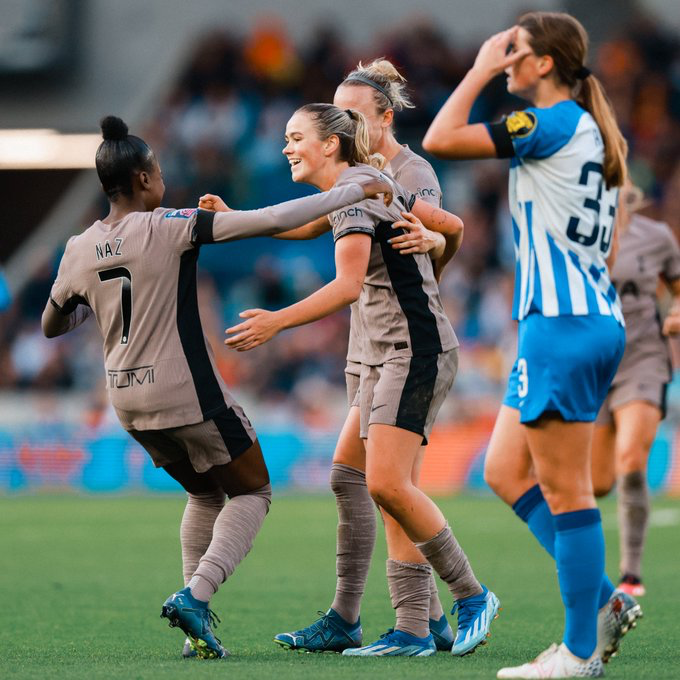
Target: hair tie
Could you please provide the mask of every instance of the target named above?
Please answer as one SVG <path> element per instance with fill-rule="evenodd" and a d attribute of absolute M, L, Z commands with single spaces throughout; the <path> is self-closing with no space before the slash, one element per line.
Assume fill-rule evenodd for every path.
<path fill-rule="evenodd" d="M 576 70 L 575 74 L 575 78 L 580 80 L 584 80 L 589 76 L 591 75 L 591 71 L 585 66 L 582 65 L 579 69 Z"/>
<path fill-rule="evenodd" d="M 359 82 L 363 84 L 367 85 L 373 88 L 383 94 L 387 99 L 391 107 L 395 106 L 391 97 L 386 88 L 385 88 L 378 83 L 374 81 L 369 78 L 359 75 L 354 75 L 346 78 L 344 82 Z"/>
<path fill-rule="evenodd" d="M 352 120 L 354 120 L 354 118 L 352 110 L 348 108 L 349 109 L 345 109 L 345 111 Z"/>

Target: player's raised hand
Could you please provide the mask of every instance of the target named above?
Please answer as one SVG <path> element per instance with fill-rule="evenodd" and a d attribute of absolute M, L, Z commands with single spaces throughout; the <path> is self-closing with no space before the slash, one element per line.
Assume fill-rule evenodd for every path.
<path fill-rule="evenodd" d="M 365 182 L 361 182 L 360 185 L 364 190 L 365 198 L 377 198 L 381 193 L 382 195 L 385 206 L 389 206 L 393 199 L 393 189 L 391 184 L 383 180 L 370 180 Z"/>
<path fill-rule="evenodd" d="M 396 222 L 392 225 L 393 229 L 403 228 L 406 233 L 390 238 L 389 242 L 394 250 L 399 250 L 402 255 L 418 253 L 427 253 L 440 246 L 444 245 L 445 240 L 442 234 L 428 230 L 416 216 L 409 212 L 402 212 L 401 214 L 404 219 Z"/>
<path fill-rule="evenodd" d="M 487 77 L 492 78 L 501 73 L 507 68 L 531 53 L 530 47 L 519 50 L 513 49 L 517 39 L 518 25 L 492 36 L 484 42 L 479 51 L 474 64 L 473 69 L 484 73 Z"/>
<path fill-rule="evenodd" d="M 199 209 L 201 209 L 216 212 L 227 212 L 232 210 L 219 196 L 211 194 L 206 194 L 200 197 L 198 205 Z"/>
<path fill-rule="evenodd" d="M 224 332 L 233 336 L 223 341 L 226 345 L 238 351 L 248 351 L 266 342 L 283 329 L 279 322 L 277 313 L 261 309 L 250 309 L 239 313 L 240 317 L 247 320 L 228 329 Z"/>

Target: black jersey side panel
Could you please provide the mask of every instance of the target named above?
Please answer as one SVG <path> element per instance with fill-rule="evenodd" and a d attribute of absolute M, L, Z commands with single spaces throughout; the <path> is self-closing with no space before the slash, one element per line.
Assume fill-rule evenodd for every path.
<path fill-rule="evenodd" d="M 181 257 L 178 281 L 177 326 L 181 344 L 190 370 L 204 420 L 211 418 L 218 413 L 226 411 L 227 408 L 221 388 L 216 377 L 211 363 L 202 329 L 199 313 L 197 293 L 196 272 L 199 247 L 183 252 Z"/>

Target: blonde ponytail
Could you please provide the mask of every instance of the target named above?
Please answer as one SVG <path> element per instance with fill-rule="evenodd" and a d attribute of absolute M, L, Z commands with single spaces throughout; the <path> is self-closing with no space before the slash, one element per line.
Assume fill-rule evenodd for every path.
<path fill-rule="evenodd" d="M 603 174 L 607 187 L 621 187 L 625 183 L 627 175 L 626 157 L 628 150 L 628 145 L 618 126 L 613 109 L 599 80 L 592 74 L 582 80 L 580 90 L 576 98 L 577 102 L 592 115 L 600 130 L 605 146 Z"/>
<path fill-rule="evenodd" d="M 367 164 L 377 169 L 382 169 L 386 163 L 386 159 L 380 154 L 371 154 L 368 129 L 365 118 L 359 111 L 349 109 L 343 110 L 331 104 L 318 103 L 303 106 L 297 111 L 311 116 L 320 139 L 325 140 L 334 135 L 338 137 L 339 143 L 339 160 L 347 162 L 352 166 L 361 163 Z"/>
<path fill-rule="evenodd" d="M 378 153 L 370 154 L 370 141 L 368 128 L 365 117 L 362 113 L 356 110 L 348 109 L 345 111 L 355 123 L 354 148 L 354 157 L 350 164 L 353 165 L 357 162 L 367 164 L 381 171 L 387 163 L 385 157 Z"/>
<path fill-rule="evenodd" d="M 341 85 L 346 86 L 367 86 L 373 89 L 375 102 L 378 113 L 383 113 L 389 109 L 400 111 L 406 108 L 415 108 L 407 92 L 406 85 L 406 80 L 389 60 L 381 57 L 365 65 L 359 62 L 356 69 L 349 73 Z"/>

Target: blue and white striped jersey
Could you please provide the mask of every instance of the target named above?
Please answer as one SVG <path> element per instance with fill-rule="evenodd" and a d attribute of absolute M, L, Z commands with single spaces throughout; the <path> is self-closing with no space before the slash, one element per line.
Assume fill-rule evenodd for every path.
<path fill-rule="evenodd" d="M 549 108 L 530 108 L 512 114 L 499 123 L 488 126 L 500 157 L 510 157 L 509 198 L 513 227 L 516 258 L 516 275 L 512 318 L 521 320 L 531 313 L 539 313 L 547 317 L 596 314 L 614 316 L 623 326 L 623 317 L 617 293 L 610 280 L 605 260 L 610 252 L 618 189 L 607 189 L 603 178 L 604 144 L 598 127 L 592 116 L 573 100 L 561 102 Z"/>

